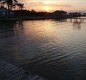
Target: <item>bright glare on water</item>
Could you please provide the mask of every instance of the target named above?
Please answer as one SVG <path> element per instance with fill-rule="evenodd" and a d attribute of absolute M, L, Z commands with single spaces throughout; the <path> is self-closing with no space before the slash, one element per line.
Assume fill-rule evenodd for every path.
<path fill-rule="evenodd" d="M 32 72 L 42 76 L 43 77 L 49 80 L 86 80 L 86 20 L 84 19 L 83 19 L 80 21 L 79 19 L 77 23 L 75 20 L 75 22 L 68 19 L 68 20 L 61 21 L 53 20 L 34 20 L 24 21 L 20 23 L 19 22 L 13 23 L 1 23 L 0 21 L 0 59 L 4 59 L 14 64 Z"/>

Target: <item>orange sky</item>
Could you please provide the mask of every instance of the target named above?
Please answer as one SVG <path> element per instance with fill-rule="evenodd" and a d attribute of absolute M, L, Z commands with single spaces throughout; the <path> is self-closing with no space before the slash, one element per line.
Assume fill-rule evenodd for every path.
<path fill-rule="evenodd" d="M 62 9 L 68 11 L 72 11 L 70 12 L 74 11 L 78 11 L 82 12 L 86 11 L 86 0 L 20 0 L 22 1 L 18 0 L 20 2 L 25 4 L 25 8 L 31 10 L 33 9 L 37 11 L 47 11 L 51 12 L 49 11 L 61 10 Z"/>

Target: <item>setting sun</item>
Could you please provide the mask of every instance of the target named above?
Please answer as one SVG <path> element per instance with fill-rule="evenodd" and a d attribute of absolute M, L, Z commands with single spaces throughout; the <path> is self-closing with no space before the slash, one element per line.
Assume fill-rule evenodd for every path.
<path fill-rule="evenodd" d="M 50 6 L 44 6 L 42 7 L 43 11 L 45 11 L 49 12 L 51 10 Z"/>

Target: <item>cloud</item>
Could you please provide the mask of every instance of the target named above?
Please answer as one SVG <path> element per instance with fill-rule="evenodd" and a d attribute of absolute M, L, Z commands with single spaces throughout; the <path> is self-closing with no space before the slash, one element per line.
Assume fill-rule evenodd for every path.
<path fill-rule="evenodd" d="M 73 7 L 71 5 L 61 4 L 49 4 L 49 6 L 58 7 Z"/>
<path fill-rule="evenodd" d="M 67 10 L 68 11 L 69 10 L 70 11 L 83 10 L 85 11 L 86 9 L 86 0 L 17 0 L 20 2 L 26 5 L 24 5 L 25 7 L 25 8 L 30 10 L 33 9 L 39 11 L 37 10 L 42 10 L 44 6 L 46 6 L 50 7 L 50 10 L 57 10 L 62 8 L 63 10 Z"/>
<path fill-rule="evenodd" d="M 55 6 L 55 7 L 71 7 L 71 5 L 66 5 L 66 4 L 57 4 L 56 3 L 54 4 L 54 3 L 51 4 L 45 4 L 45 3 L 43 3 L 43 0 L 21 0 L 22 1 L 18 0 L 19 2 L 24 3 L 25 5 L 28 5 L 28 6 L 35 6 L 36 7 L 36 6 L 46 6 L 47 5 L 47 6 Z M 49 0 L 48 2 L 52 1 L 52 0 Z M 56 2 L 57 0 L 55 0 Z M 44 1 L 45 1 L 45 0 Z M 65 0 L 64 1 L 65 1 Z M 47 1 L 46 1 L 47 2 Z M 54 1 L 53 2 L 54 2 Z"/>

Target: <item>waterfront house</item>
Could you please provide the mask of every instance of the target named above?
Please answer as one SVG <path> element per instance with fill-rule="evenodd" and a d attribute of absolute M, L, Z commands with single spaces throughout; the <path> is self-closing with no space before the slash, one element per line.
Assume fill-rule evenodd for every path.
<path fill-rule="evenodd" d="M 10 10 L 8 15 L 8 9 L 4 8 L 5 7 L 0 7 L 0 18 L 4 18 L 8 16 L 10 17 L 14 16 L 14 15 L 13 11 Z"/>
<path fill-rule="evenodd" d="M 5 17 L 6 16 L 8 11 L 7 10 L 6 8 L 2 7 L 0 7 L 0 17 Z"/>

